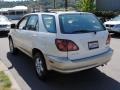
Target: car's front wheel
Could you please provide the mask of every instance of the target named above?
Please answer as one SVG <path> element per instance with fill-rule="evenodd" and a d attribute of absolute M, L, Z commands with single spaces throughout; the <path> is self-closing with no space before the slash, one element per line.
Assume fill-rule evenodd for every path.
<path fill-rule="evenodd" d="M 34 58 L 34 64 L 36 72 L 39 78 L 43 80 L 44 79 L 45 79 L 47 72 L 47 70 L 45 60 L 43 56 L 38 52 L 39 53 L 35 53 Z"/>

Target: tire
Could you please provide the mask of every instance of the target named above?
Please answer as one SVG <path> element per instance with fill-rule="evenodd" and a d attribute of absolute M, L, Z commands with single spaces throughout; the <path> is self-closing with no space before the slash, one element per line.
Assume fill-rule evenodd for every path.
<path fill-rule="evenodd" d="M 15 54 L 13 55 L 17 54 L 17 48 L 14 47 L 14 44 L 12 39 L 10 37 L 9 41 L 9 45 L 10 53 Z"/>
<path fill-rule="evenodd" d="M 34 61 L 34 65 L 37 76 L 42 80 L 45 80 L 46 79 L 47 71 L 48 73 L 47 69 L 44 57 L 40 54 L 42 53 L 37 52 L 39 53 L 35 53 L 34 57 L 33 55 Z"/>

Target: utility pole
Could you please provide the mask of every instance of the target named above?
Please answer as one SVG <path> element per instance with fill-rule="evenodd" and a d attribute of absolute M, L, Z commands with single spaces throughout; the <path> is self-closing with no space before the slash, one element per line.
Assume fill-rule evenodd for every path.
<path fill-rule="evenodd" d="M 54 0 L 54 10 L 56 7 L 56 0 Z"/>
<path fill-rule="evenodd" d="M 65 11 L 67 11 L 68 7 L 68 0 L 65 0 Z"/>

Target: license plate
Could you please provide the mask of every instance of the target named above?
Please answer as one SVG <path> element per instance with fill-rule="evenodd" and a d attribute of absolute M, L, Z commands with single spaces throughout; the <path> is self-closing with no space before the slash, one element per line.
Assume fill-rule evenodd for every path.
<path fill-rule="evenodd" d="M 88 46 L 89 50 L 95 49 L 100 47 L 99 46 L 98 41 L 91 41 L 93 42 L 88 42 Z"/>

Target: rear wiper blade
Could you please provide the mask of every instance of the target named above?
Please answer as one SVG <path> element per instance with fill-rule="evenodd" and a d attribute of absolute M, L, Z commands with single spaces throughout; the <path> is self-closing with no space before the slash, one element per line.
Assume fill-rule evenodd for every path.
<path fill-rule="evenodd" d="M 92 32 L 96 32 L 98 31 L 94 31 L 86 30 L 76 30 L 78 31 L 74 31 L 70 33 L 87 33 Z"/>

